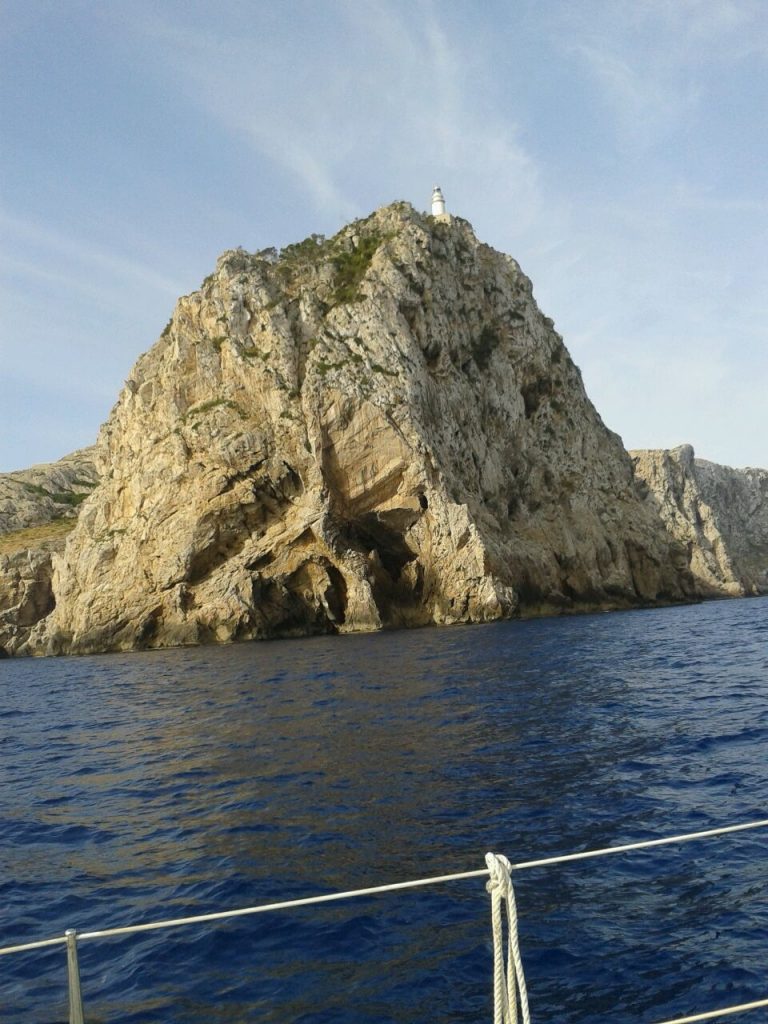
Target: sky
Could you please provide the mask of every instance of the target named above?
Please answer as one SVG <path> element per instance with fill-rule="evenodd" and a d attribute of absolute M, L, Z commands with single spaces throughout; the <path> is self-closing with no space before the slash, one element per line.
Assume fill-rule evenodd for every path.
<path fill-rule="evenodd" d="M 768 4 L 760 0 L 230 0 L 0 0 L 0 473 L 51 460 L 93 442 L 135 360 L 158 338 L 179 296 L 197 288 L 224 249 L 281 246 L 315 233 L 331 235 L 349 221 L 397 199 L 427 211 L 433 185 L 441 185 L 450 211 L 470 221 L 480 239 L 517 258 L 544 313 L 553 318 L 605 423 L 631 448 L 693 445 L 699 457 L 729 465 L 768 467 L 768 354 Z"/>

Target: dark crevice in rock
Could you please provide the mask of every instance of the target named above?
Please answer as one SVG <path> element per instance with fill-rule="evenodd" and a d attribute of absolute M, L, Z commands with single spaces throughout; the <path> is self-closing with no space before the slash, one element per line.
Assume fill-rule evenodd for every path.
<path fill-rule="evenodd" d="M 224 485 L 218 493 L 222 495 L 231 491 L 238 483 L 255 475 L 265 463 L 266 459 L 261 459 L 244 469 L 228 476 Z"/>
<path fill-rule="evenodd" d="M 157 635 L 162 622 L 162 607 L 158 606 L 151 611 L 144 619 L 140 625 L 136 635 L 136 646 L 140 649 L 150 647 L 153 640 Z"/>
<path fill-rule="evenodd" d="M 347 588 L 342 575 L 336 567 L 325 558 L 310 560 L 283 578 L 266 579 L 255 573 L 252 584 L 253 620 L 260 634 L 271 637 L 335 633 L 344 622 L 346 614 Z"/>
<path fill-rule="evenodd" d="M 342 626 L 346 618 L 347 598 L 347 586 L 343 576 L 337 568 L 329 563 L 326 570 L 329 578 L 329 585 L 324 592 L 323 597 L 335 623 Z"/>
<path fill-rule="evenodd" d="M 419 619 L 421 598 L 424 579 L 423 567 L 418 563 L 406 573 L 405 568 L 416 561 L 417 556 L 405 539 L 406 532 L 421 513 L 411 510 L 402 509 L 379 513 L 369 513 L 345 524 L 343 530 L 350 545 L 366 553 L 368 558 L 369 576 L 375 602 L 383 624 L 388 627 L 410 624 Z"/>
<path fill-rule="evenodd" d="M 242 549 L 247 538 L 236 531 L 224 528 L 223 524 L 215 530 L 214 539 L 208 544 L 196 551 L 189 560 L 186 576 L 186 582 L 192 585 L 196 585 L 210 576 L 216 569 L 235 555 Z"/>
<path fill-rule="evenodd" d="M 552 381 L 547 378 L 539 378 L 527 383 L 521 388 L 521 392 L 524 402 L 526 418 L 531 418 L 538 409 L 543 399 L 551 395 L 552 391 Z"/>
<path fill-rule="evenodd" d="M 351 540 L 365 551 L 376 553 L 384 570 L 395 583 L 399 579 L 403 567 L 417 556 L 404 540 L 402 529 L 398 529 L 386 521 L 383 514 L 369 513 L 347 524 L 347 532 Z"/>
<path fill-rule="evenodd" d="M 275 558 L 274 554 L 271 552 L 267 552 L 246 562 L 244 567 L 249 571 L 257 571 L 267 567 L 274 562 Z"/>

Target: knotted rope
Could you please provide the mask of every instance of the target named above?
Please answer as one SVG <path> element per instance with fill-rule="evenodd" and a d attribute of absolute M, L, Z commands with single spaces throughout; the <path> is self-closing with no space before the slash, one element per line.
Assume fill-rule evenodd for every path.
<path fill-rule="evenodd" d="M 492 926 L 494 949 L 494 1024 L 518 1024 L 518 995 L 523 1024 L 530 1024 L 526 986 L 519 947 L 515 898 L 510 873 L 511 865 L 507 858 L 502 855 L 487 853 L 485 858 L 490 877 L 485 887 L 491 896 Z M 506 904 L 508 933 L 506 970 L 504 962 L 502 923 L 502 903 Z"/>

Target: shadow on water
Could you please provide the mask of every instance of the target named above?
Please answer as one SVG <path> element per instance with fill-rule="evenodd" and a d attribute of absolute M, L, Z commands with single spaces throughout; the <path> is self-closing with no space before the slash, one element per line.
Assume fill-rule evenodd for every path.
<path fill-rule="evenodd" d="M 486 849 L 502 851 L 514 861 L 768 817 L 766 601 L 752 600 L 636 613 L 53 661 L 7 661 L 0 664 L 3 827 L 0 837 L 0 884 L 7 942 L 233 907 L 481 867 Z M 88 1020 L 129 1022 L 276 1021 L 319 1022 L 473 1021 L 490 1015 L 490 927 L 482 879 L 175 931 L 82 943 L 80 954 Z M 768 894 L 764 868 L 768 836 L 753 834 L 518 874 L 522 945 L 534 1018 L 562 1023 L 649 1021 L 764 997 Z M 65 956 L 59 948 L 0 959 L 0 998 L 6 1022 L 66 1020 Z"/>

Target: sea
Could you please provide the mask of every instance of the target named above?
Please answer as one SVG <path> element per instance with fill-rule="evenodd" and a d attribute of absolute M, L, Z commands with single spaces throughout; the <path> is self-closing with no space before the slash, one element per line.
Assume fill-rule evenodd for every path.
<path fill-rule="evenodd" d="M 486 851 L 502 853 L 514 863 L 768 818 L 768 598 L 629 612 L 118 655 L 0 661 L 0 947 L 58 936 L 71 927 L 84 932 L 484 868 Z M 134 935 L 80 941 L 79 950 L 85 1017 L 89 1024 L 206 1024 L 273 1021 L 283 1024 L 451 1024 L 492 1020 L 492 933 L 483 877 L 427 887 Z M 532 1021 L 565 1024 L 646 1024 L 768 997 L 768 828 L 716 838 L 513 872 Z M 0 1020 L 5 1024 L 58 1024 L 68 1019 L 65 948 L 58 946 L 0 957 Z M 768 1021 L 765 1009 L 747 1015 L 750 1024 Z"/>

